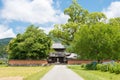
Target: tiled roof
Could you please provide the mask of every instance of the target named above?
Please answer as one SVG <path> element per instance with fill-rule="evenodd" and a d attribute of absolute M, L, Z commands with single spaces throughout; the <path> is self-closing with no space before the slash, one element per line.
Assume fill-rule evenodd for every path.
<path fill-rule="evenodd" d="M 63 45 L 60 43 L 53 43 L 52 48 L 57 49 L 65 49 L 64 45 Z"/>

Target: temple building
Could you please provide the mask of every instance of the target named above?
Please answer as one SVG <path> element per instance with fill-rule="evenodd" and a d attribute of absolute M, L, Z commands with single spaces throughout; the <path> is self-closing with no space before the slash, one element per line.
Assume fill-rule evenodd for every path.
<path fill-rule="evenodd" d="M 65 53 L 65 47 L 60 43 L 54 43 L 52 46 L 52 47 L 54 50 L 54 52 L 49 54 L 48 61 L 48 63 L 67 63 L 67 57 Z"/>

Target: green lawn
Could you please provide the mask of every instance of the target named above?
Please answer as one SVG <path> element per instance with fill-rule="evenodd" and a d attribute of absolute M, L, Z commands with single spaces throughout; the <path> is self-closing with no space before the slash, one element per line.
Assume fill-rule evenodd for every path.
<path fill-rule="evenodd" d="M 111 73 L 107 72 L 103 72 L 95 70 L 86 70 L 82 69 L 80 65 L 79 66 L 77 65 L 70 65 L 72 66 L 67 66 L 82 77 L 85 79 L 83 80 L 120 80 L 120 74 Z"/>
<path fill-rule="evenodd" d="M 41 66 L 37 67 L 7 67 L 1 66 L 0 69 L 0 77 L 11 77 L 20 76 L 24 78 L 24 80 L 38 80 L 46 73 L 54 66 L 40 67 Z"/>

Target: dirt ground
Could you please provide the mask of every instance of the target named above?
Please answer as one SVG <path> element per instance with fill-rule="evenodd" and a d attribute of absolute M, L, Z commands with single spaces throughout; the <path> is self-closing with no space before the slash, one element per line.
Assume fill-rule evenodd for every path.
<path fill-rule="evenodd" d="M 23 77 L 3 77 L 5 78 L 0 78 L 0 80 L 23 80 Z"/>

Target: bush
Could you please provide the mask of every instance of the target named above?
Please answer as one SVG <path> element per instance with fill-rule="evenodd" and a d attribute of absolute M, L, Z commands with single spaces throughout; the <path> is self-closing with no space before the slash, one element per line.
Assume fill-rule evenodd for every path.
<path fill-rule="evenodd" d="M 101 68 L 102 64 L 97 64 L 96 68 L 97 66 L 97 70 L 101 70 Z"/>
<path fill-rule="evenodd" d="M 108 64 L 97 64 L 97 70 L 100 70 L 104 72 L 108 71 L 112 73 L 120 74 L 120 63 L 113 63 L 115 64 L 110 63 Z"/>
<path fill-rule="evenodd" d="M 84 64 L 81 64 L 81 67 L 84 68 L 86 67 L 86 64 L 82 63 Z"/>
<path fill-rule="evenodd" d="M 89 64 L 87 64 L 85 68 L 89 70 L 96 70 L 97 68 L 96 69 L 97 63 L 98 62 L 93 62 Z"/>
<path fill-rule="evenodd" d="M 5 64 L 5 61 L 4 60 L 0 60 L 0 64 Z"/>
<path fill-rule="evenodd" d="M 3 63 L 0 59 L 0 64 L 4 64 Z"/>
<path fill-rule="evenodd" d="M 120 63 L 115 63 L 115 65 L 113 69 L 116 74 L 119 74 L 120 72 Z"/>
<path fill-rule="evenodd" d="M 115 65 L 109 64 L 108 68 L 110 73 L 114 73 L 114 69 Z"/>
<path fill-rule="evenodd" d="M 111 64 L 97 64 L 97 70 L 100 70 L 104 72 L 108 71 L 113 72 L 114 72 L 113 67 L 115 67 Z"/>
<path fill-rule="evenodd" d="M 97 62 L 93 62 L 89 64 L 82 64 L 81 67 L 89 70 L 100 70 L 104 72 L 108 71 L 112 73 L 120 74 L 120 63 L 116 63 L 116 61 L 113 65 L 113 63 L 101 64 L 97 64 Z"/>
<path fill-rule="evenodd" d="M 108 64 L 102 64 L 101 69 L 101 71 L 105 72 L 108 71 Z"/>

